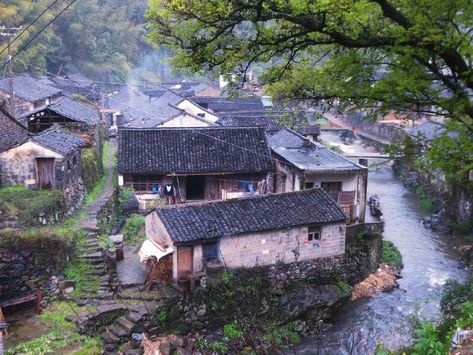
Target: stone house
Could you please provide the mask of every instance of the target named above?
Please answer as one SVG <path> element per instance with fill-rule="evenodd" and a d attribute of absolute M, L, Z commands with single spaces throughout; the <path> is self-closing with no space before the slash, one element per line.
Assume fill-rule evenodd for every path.
<path fill-rule="evenodd" d="M 7 146 L 0 143 L 3 148 L 0 151 L 0 187 L 23 184 L 31 189 L 63 189 L 65 206 L 72 209 L 78 208 L 82 203 L 85 192 L 82 182 L 80 159 L 80 149 L 84 145 L 84 141 L 76 136 L 64 133 L 55 127 L 49 129 L 37 134 L 28 134 L 26 128 L 22 127 L 26 135 L 22 134 L 21 140 Z"/>
<path fill-rule="evenodd" d="M 162 207 L 155 210 L 146 216 L 146 238 L 156 246 L 155 257 L 160 260 L 172 258 L 172 271 L 174 279 L 185 276 L 195 279 L 205 275 L 209 268 L 224 266 L 231 268 L 251 268 L 257 266 L 271 265 L 282 262 L 288 264 L 296 262 L 339 256 L 345 254 L 346 215 L 323 189 L 317 188 L 295 192 L 255 196 L 196 204 Z"/>
<path fill-rule="evenodd" d="M 15 109 L 10 109 L 10 111 L 13 115 L 17 116 L 42 106 L 57 101 L 62 95 L 62 91 L 54 86 L 48 85 L 40 80 L 27 75 L 19 75 L 12 78 L 13 86 L 13 99 L 12 103 Z M 7 78 L 0 80 L 0 99 L 5 99 L 9 96 L 10 84 L 10 80 Z"/>
<path fill-rule="evenodd" d="M 357 222 L 364 222 L 366 206 L 367 174 L 367 168 L 350 160 L 319 144 L 314 143 L 297 133 L 287 128 L 284 128 L 267 138 L 275 158 L 276 173 L 274 187 L 276 193 L 296 191 L 321 187 L 336 201 L 349 218 L 349 223 Z"/>
<path fill-rule="evenodd" d="M 258 192 L 258 188 L 271 191 L 270 180 L 273 164 L 270 150 L 263 129 L 251 127 L 243 128 L 205 127 L 207 128 L 175 128 L 137 129 L 121 128 L 118 132 L 118 175 L 119 186 L 133 187 L 141 199 L 155 198 L 157 193 L 162 194 L 164 187 L 172 189 L 174 202 L 185 202 L 191 200 L 212 200 L 240 196 Z"/>

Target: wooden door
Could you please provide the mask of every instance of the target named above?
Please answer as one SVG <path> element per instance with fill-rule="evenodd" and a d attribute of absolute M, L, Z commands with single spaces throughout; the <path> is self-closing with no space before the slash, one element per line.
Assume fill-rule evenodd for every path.
<path fill-rule="evenodd" d="M 193 271 L 193 247 L 191 246 L 180 246 L 178 247 L 178 251 L 177 270 L 178 276 L 183 275 L 188 275 L 192 273 Z"/>
<path fill-rule="evenodd" d="M 38 188 L 43 189 L 51 189 L 55 188 L 55 158 L 36 158 L 37 178 Z"/>

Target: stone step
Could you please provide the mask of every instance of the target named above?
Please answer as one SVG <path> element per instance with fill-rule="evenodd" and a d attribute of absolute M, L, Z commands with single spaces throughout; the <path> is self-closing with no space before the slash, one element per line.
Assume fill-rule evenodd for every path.
<path fill-rule="evenodd" d="M 129 333 L 133 333 L 133 332 L 136 328 L 136 324 L 132 322 L 128 319 L 126 317 L 122 316 L 123 317 L 118 318 L 116 322 L 118 324 Z"/>
<path fill-rule="evenodd" d="M 112 326 L 108 328 L 109 332 L 110 332 L 120 338 L 126 338 L 130 337 L 131 333 L 124 329 L 122 326 L 118 325 L 112 325 Z"/>
<path fill-rule="evenodd" d="M 106 332 L 101 333 L 101 336 L 104 341 L 104 343 L 111 344 L 116 344 L 120 343 L 120 339 L 116 335 L 111 333 L 111 332 L 106 331 Z"/>
<path fill-rule="evenodd" d="M 137 323 L 141 321 L 142 321 L 143 317 L 140 313 L 131 311 L 126 317 L 129 321 L 133 323 Z"/>

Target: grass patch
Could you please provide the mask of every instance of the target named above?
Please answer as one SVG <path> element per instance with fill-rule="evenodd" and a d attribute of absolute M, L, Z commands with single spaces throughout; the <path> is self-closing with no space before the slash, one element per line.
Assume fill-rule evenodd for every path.
<path fill-rule="evenodd" d="M 64 208 L 64 203 L 63 192 L 60 190 L 32 190 L 23 185 L 16 185 L 0 189 L 0 210 L 2 210 L 6 218 L 18 218 L 22 227 L 32 227 L 40 224 L 39 220 L 39 216 L 54 217 L 58 222 L 62 215 Z"/>
<path fill-rule="evenodd" d="M 381 264 L 382 263 L 392 264 L 402 268 L 402 257 L 399 251 L 392 242 L 385 240 L 383 240 L 382 245 L 382 252 L 380 260 Z"/>
<path fill-rule="evenodd" d="M 420 199 L 419 206 L 420 209 L 426 212 L 432 212 L 433 210 L 433 203 L 431 198 L 427 196 L 425 196 Z"/>
<path fill-rule="evenodd" d="M 76 333 L 75 325 L 64 318 L 76 312 L 79 308 L 75 304 L 64 302 L 57 302 L 49 306 L 39 317 L 44 324 L 52 330 L 49 333 L 23 343 L 17 345 L 5 351 L 7 355 L 19 354 L 34 355 L 40 354 L 65 353 L 60 349 L 67 349 L 75 344 L 80 347 L 80 351 L 85 348 L 85 352 L 74 352 L 77 354 L 100 354 L 94 351 L 99 350 L 99 341 L 93 338 L 89 338 Z"/>
<path fill-rule="evenodd" d="M 144 241 L 146 237 L 145 234 L 145 217 L 139 214 L 131 214 L 126 221 L 124 225 L 122 230 L 124 237 L 124 239 L 127 243 L 132 245 L 140 243 Z"/>

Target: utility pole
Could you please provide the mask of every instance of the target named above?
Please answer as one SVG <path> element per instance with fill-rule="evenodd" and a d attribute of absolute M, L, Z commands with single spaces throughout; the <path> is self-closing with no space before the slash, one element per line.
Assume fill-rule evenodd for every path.
<path fill-rule="evenodd" d="M 13 113 L 14 109 L 14 99 L 13 95 L 14 91 L 13 82 L 13 64 L 11 52 L 11 45 L 12 39 L 16 32 L 17 31 L 22 29 L 22 26 L 18 27 L 8 27 L 2 26 L 0 29 L 0 36 L 8 38 L 7 49 L 8 72 L 9 82 L 9 101 L 8 99 L 9 107 L 9 111 Z"/>

